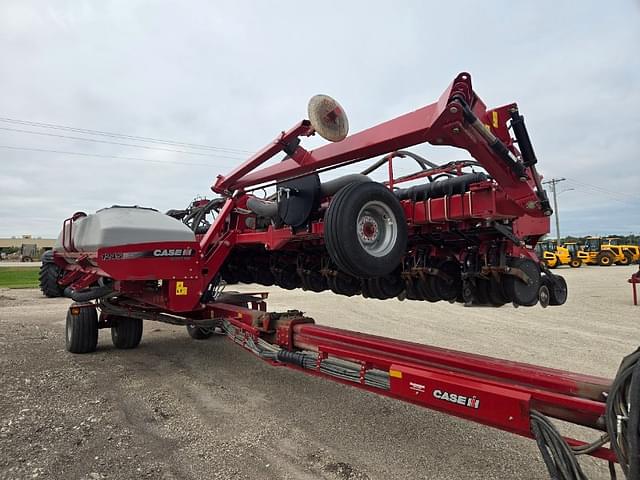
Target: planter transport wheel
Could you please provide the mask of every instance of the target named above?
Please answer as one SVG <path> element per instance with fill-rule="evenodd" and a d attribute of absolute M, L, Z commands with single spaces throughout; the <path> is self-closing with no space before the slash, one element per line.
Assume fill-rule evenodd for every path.
<path fill-rule="evenodd" d="M 112 323 L 111 331 L 112 341 L 115 347 L 121 349 L 129 349 L 137 347 L 141 340 L 143 329 L 143 320 L 141 319 L 113 315 L 115 316 L 110 316 Z"/>
<path fill-rule="evenodd" d="M 326 213 L 324 227 L 326 248 L 334 263 L 343 271 L 357 277 L 368 278 L 388 275 L 397 268 L 405 251 L 408 233 L 404 213 L 398 200 L 383 184 L 373 182 L 352 183 L 342 188 L 333 198 Z"/>
<path fill-rule="evenodd" d="M 73 304 L 68 310 L 66 320 L 65 334 L 66 338 L 66 349 L 72 353 L 88 353 L 96 350 L 98 337 L 98 318 L 95 306 L 91 304 L 85 305 L 79 305 Z"/>

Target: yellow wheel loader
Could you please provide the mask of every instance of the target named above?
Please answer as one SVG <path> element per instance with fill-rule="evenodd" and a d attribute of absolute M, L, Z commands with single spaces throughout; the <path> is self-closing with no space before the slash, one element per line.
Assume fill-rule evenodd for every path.
<path fill-rule="evenodd" d="M 558 247 L 556 242 L 552 240 L 546 240 L 548 241 L 539 242 L 536 246 L 536 252 L 539 258 L 545 262 L 548 267 L 552 269 L 562 265 L 568 265 L 576 269 L 582 265 L 582 261 L 578 256 L 578 245 L 574 242 L 570 242 Z"/>
<path fill-rule="evenodd" d="M 585 264 L 590 265 L 610 266 L 615 264 L 622 265 L 627 265 L 631 263 L 630 256 L 625 254 L 625 251 L 622 246 L 616 244 L 618 239 L 614 238 L 588 237 L 582 249 L 578 252 L 578 256 Z"/>

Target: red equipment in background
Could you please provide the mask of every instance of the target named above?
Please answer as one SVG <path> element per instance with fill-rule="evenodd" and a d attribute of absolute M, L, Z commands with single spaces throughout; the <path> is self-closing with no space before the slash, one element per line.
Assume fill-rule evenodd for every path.
<path fill-rule="evenodd" d="M 550 272 L 534 253 L 535 243 L 549 231 L 550 207 L 536 168 L 537 159 L 516 103 L 489 110 L 472 89 L 469 73 L 460 73 L 435 103 L 347 137 L 348 123 L 341 107 L 327 96 L 315 97 L 310 104 L 309 119 L 299 122 L 226 176 L 219 176 L 212 188 L 221 198 L 195 201 L 187 210 L 166 212 L 191 228 L 194 240 L 116 244 L 89 250 L 74 245 L 75 226 L 85 218 L 79 213 L 64 222 L 61 247 L 42 261 L 41 284 L 46 294 L 66 295 L 75 300 L 67 316 L 67 349 L 78 354 L 95 350 L 98 328 L 110 328 L 115 346 L 133 349 L 141 340 L 143 319 L 185 325 L 194 339 L 222 333 L 265 360 L 445 412 L 536 439 L 553 478 L 584 478 L 575 455 L 588 454 L 621 464 L 628 478 L 638 479 L 638 386 L 640 382 L 638 351 L 625 359 L 614 381 L 319 326 L 299 312 L 266 313 L 265 296 L 223 293 L 224 285 L 242 282 L 319 291 L 329 289 L 339 295 L 458 302 L 468 305 L 562 305 L 567 297 L 565 279 Z M 438 165 L 403 149 L 426 142 L 463 148 L 474 158 Z M 603 434 L 593 443 L 562 438 L 548 417 L 584 425 Z M 319 173 L 379 156 L 384 157 L 361 173 L 320 181 Z M 335 142 L 309 152 L 301 146 L 299 138 L 316 134 Z M 400 159 L 415 159 L 420 169 L 410 175 L 395 176 L 394 167 Z M 387 181 L 374 183 L 369 174 L 386 165 Z M 276 193 L 259 198 L 256 191 L 273 186 Z M 264 165 L 282 151 L 286 157 L 273 165 Z"/>

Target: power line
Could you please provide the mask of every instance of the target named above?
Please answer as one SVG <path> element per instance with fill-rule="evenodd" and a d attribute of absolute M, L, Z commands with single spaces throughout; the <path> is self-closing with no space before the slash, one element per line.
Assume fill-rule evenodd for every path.
<path fill-rule="evenodd" d="M 616 192 L 611 191 L 604 189 L 598 188 L 594 186 L 587 184 L 580 183 L 570 179 L 567 179 L 570 183 L 575 185 L 577 189 L 585 190 L 590 193 L 594 193 L 605 197 L 611 200 L 616 201 L 625 205 L 635 205 L 640 199 L 640 198 L 636 199 L 631 195 L 627 193 L 619 192 L 628 197 L 623 197 L 617 196 Z"/>
<path fill-rule="evenodd" d="M 38 135 L 52 137 L 99 143 L 140 148 L 150 150 L 155 150 L 171 152 L 185 154 L 203 156 L 217 158 L 223 158 L 237 160 L 242 160 L 247 157 L 230 156 L 217 154 L 170 149 L 161 147 L 155 147 L 144 145 L 140 145 L 89 138 L 65 135 L 43 132 L 5 127 L 0 127 L 0 130 Z"/>
<path fill-rule="evenodd" d="M 620 192 L 609 190 L 600 186 L 590 184 L 572 179 L 573 178 L 568 178 L 567 180 L 577 185 L 590 188 L 593 190 L 601 191 L 601 192 L 616 196 L 623 196 L 631 198 L 635 200 L 640 201 L 640 196 L 626 192 L 618 191 Z"/>
<path fill-rule="evenodd" d="M 246 150 L 231 148 L 198 144 L 169 140 L 160 139 L 149 137 L 139 136 L 110 132 L 67 126 L 50 123 L 23 120 L 6 117 L 0 117 L 0 122 L 52 129 L 69 131 L 93 135 L 105 136 L 113 138 L 122 138 L 144 142 L 152 143 L 185 147 L 196 149 L 200 149 L 222 151 L 229 153 L 248 154 L 252 154 L 253 152 Z"/>
<path fill-rule="evenodd" d="M 46 153 L 51 153 L 89 157 L 106 158 L 122 160 L 157 163 L 164 164 L 173 164 L 195 166 L 199 166 L 211 168 L 213 165 L 201 163 L 185 162 L 170 160 L 161 160 L 147 159 L 136 157 L 121 156 L 102 154 L 98 154 L 82 152 L 65 151 L 49 149 L 47 149 L 4 145 L 0 145 L 0 148 L 12 150 L 28 151 Z"/>

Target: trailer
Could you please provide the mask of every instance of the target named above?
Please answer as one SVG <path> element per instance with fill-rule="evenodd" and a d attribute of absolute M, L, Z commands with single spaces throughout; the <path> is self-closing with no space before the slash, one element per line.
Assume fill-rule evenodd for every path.
<path fill-rule="evenodd" d="M 349 136 L 345 110 L 325 94 L 311 98 L 307 119 L 298 122 L 230 173 L 219 176 L 211 188 L 219 197 L 195 200 L 187 209 L 162 213 L 148 208 L 115 206 L 89 215 L 79 211 L 64 221 L 55 250 L 42 259 L 41 288 L 47 296 L 68 296 L 73 300 L 66 319 L 66 347 L 73 354 L 95 351 L 99 328 L 110 328 L 115 347 L 132 349 L 140 343 L 144 319 L 184 325 L 195 340 L 222 333 L 263 360 L 461 417 L 535 439 L 552 478 L 584 478 L 576 456 L 586 454 L 620 465 L 627 478 L 639 479 L 639 443 L 640 352 L 625 357 L 615 380 L 610 380 L 448 350 L 317 325 L 300 311 L 268 313 L 265 294 L 238 294 L 224 289 L 239 282 L 318 291 L 329 290 L 339 295 L 428 302 L 459 302 L 467 306 L 560 306 L 567 300 L 567 284 L 536 257 L 535 245 L 548 232 L 551 209 L 537 169 L 537 159 L 517 103 L 489 109 L 472 88 L 470 74 L 460 73 L 435 103 Z M 438 165 L 406 149 L 423 143 L 451 146 L 465 150 L 472 158 Z M 591 428 L 600 435 L 596 442 L 562 437 L 550 417 Z M 362 171 L 321 181 L 320 174 L 376 157 L 380 159 Z M 331 142 L 310 152 L 301 145 L 301 139 L 317 134 Z M 395 165 L 414 160 L 418 169 L 409 175 L 397 175 Z M 386 181 L 374 181 L 371 173 L 385 168 Z"/>

